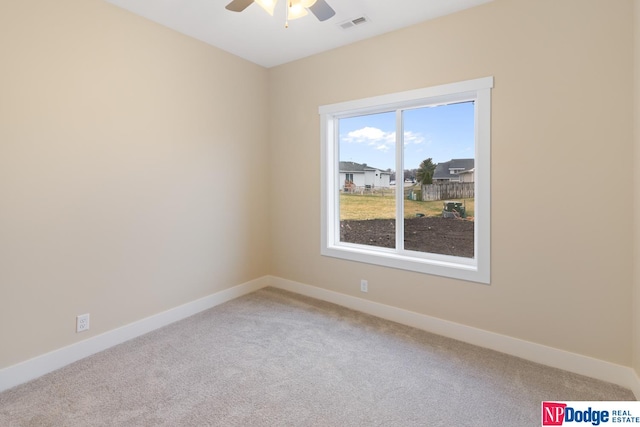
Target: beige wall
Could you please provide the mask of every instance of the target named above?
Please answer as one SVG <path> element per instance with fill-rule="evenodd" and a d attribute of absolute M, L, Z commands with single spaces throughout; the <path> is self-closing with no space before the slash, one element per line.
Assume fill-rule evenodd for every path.
<path fill-rule="evenodd" d="M 632 126 L 632 1 L 574 0 L 497 0 L 489 4 L 288 64 L 270 70 L 270 129 L 272 273 L 285 278 L 573 352 L 628 366 L 632 357 L 632 235 Z M 318 106 L 326 104 L 486 76 L 494 76 L 492 133 L 492 280 L 490 286 L 379 267 L 320 256 L 320 154 Z M 369 294 L 359 293 L 360 278 L 369 279 Z M 588 179 L 574 180 L 576 170 Z"/>
<path fill-rule="evenodd" d="M 97 0 L 28 1 L 0 3 L 0 364 L 2 368 L 267 273 L 566 350 L 640 369 L 640 316 L 633 317 L 640 309 L 640 271 L 633 269 L 632 248 L 640 253 L 640 225 L 631 236 L 633 219 L 623 206 L 640 187 L 640 173 L 633 174 L 632 57 L 632 1 L 572 0 L 503 0 L 276 68 L 266 70 Z M 492 286 L 488 286 L 320 257 L 320 155 L 318 105 L 494 75 L 492 139 Z M 91 312 L 91 332 L 74 334 L 75 315 Z M 587 181 L 571 181 L 573 167 L 589 173 Z M 369 294 L 359 293 L 359 278 L 369 279 Z M 636 198 L 635 224 L 640 224 L 640 197 Z M 640 0 L 634 0 L 637 30 Z M 631 305 L 632 283 L 637 297 Z"/>
<path fill-rule="evenodd" d="M 145 20 L 99 0 L 27 0 L 0 4 L 0 368 L 137 320 L 268 273 L 267 245 L 266 150 L 267 70 Z M 75 315 L 91 313 L 91 331 L 75 335 Z"/>
<path fill-rule="evenodd" d="M 634 0 L 634 102 L 634 170 L 634 193 L 635 197 L 634 222 L 634 293 L 633 317 L 634 367 L 638 376 L 640 377 L 640 150 L 640 0 Z"/>

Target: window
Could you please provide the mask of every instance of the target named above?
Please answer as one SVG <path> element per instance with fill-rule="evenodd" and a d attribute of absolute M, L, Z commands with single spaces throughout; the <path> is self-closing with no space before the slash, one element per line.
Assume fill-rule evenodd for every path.
<path fill-rule="evenodd" d="M 490 283 L 490 114 L 492 77 L 478 79 L 330 105 L 320 106 L 322 151 L 322 255 L 484 283 Z"/>

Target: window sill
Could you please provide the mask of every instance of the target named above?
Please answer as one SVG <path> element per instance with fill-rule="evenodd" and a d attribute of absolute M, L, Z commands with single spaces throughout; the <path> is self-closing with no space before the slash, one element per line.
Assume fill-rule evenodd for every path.
<path fill-rule="evenodd" d="M 491 283 L 488 268 L 482 268 L 482 260 L 444 255 L 430 254 L 423 254 L 411 251 L 406 251 L 406 255 L 397 252 L 393 249 L 376 248 L 372 249 L 363 245 L 341 243 L 322 248 L 321 255 L 330 257 L 416 272 L 487 284 Z"/>

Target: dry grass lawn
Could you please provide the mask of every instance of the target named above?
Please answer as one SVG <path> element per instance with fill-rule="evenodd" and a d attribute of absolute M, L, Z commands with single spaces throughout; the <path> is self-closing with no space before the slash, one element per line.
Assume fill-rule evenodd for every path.
<path fill-rule="evenodd" d="M 350 194 L 340 193 L 340 220 L 358 220 L 395 218 L 395 196 L 391 195 L 367 194 L 363 195 L 357 194 Z M 440 216 L 442 213 L 443 201 L 430 201 L 424 202 L 404 199 L 404 218 L 411 218 L 420 213 L 426 216 Z M 474 216 L 474 199 L 464 199 L 468 218 Z"/>

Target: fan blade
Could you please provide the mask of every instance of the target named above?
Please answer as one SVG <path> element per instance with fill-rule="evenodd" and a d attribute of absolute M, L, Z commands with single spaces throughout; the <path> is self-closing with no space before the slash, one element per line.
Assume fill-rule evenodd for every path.
<path fill-rule="evenodd" d="M 241 12 L 254 2 L 254 0 L 232 0 L 225 8 L 228 10 L 236 12 Z"/>
<path fill-rule="evenodd" d="M 327 4 L 325 0 L 318 0 L 308 9 L 316 16 L 319 21 L 324 21 L 334 16 L 336 12 Z"/>

